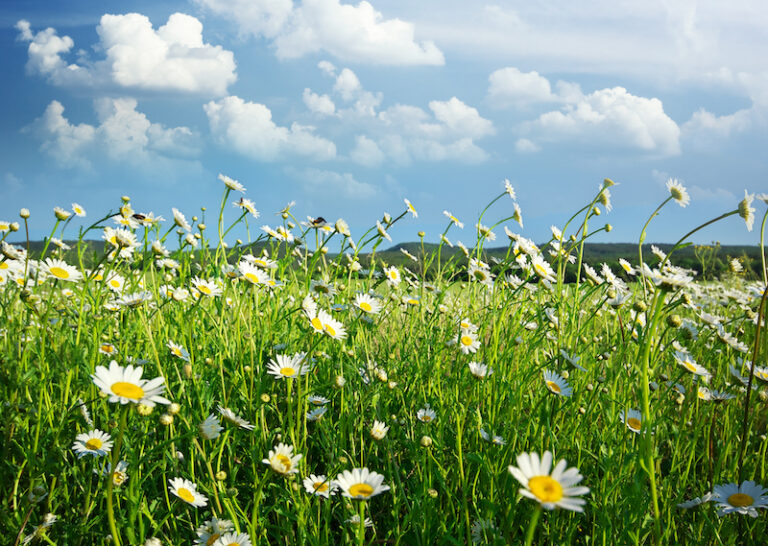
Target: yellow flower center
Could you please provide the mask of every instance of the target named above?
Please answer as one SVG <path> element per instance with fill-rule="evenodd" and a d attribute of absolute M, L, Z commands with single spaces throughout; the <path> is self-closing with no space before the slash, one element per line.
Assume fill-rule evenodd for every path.
<path fill-rule="evenodd" d="M 181 487 L 177 489 L 177 495 L 183 500 L 191 504 L 196 499 L 189 489 Z"/>
<path fill-rule="evenodd" d="M 112 346 L 108 344 L 102 344 L 101 346 L 101 350 L 106 353 L 112 353 L 114 350 L 113 346 Z"/>
<path fill-rule="evenodd" d="M 212 546 L 221 535 L 218 533 L 213 533 L 206 542 L 206 546 Z"/>
<path fill-rule="evenodd" d="M 311 323 L 314 328 L 319 331 L 323 331 L 323 325 L 320 319 L 316 317 L 315 317 L 311 319 Z"/>
<path fill-rule="evenodd" d="M 631 429 L 634 430 L 639 431 L 641 427 L 641 420 L 633 417 L 629 417 L 626 421 L 627 426 Z"/>
<path fill-rule="evenodd" d="M 121 287 L 119 286 L 121 285 L 119 280 L 115 279 L 114 279 L 109 282 L 109 283 L 112 287 L 117 288 Z"/>
<path fill-rule="evenodd" d="M 359 305 L 359 306 L 363 311 L 370 312 L 372 311 L 372 307 L 370 303 L 366 302 L 361 302 Z"/>
<path fill-rule="evenodd" d="M 54 276 L 61 279 L 68 279 L 70 276 L 69 272 L 66 269 L 56 266 L 50 268 L 50 273 Z"/>
<path fill-rule="evenodd" d="M 465 346 L 469 346 L 473 344 L 473 340 L 474 341 L 472 337 L 467 335 L 463 335 L 465 336 L 461 336 L 461 344 Z"/>
<path fill-rule="evenodd" d="M 211 295 L 212 291 L 211 290 L 208 286 L 204 285 L 198 285 L 198 287 L 197 287 L 199 291 L 207 295 Z"/>
<path fill-rule="evenodd" d="M 280 369 L 280 374 L 284 376 L 292 376 L 296 375 L 296 371 L 294 368 L 290 367 L 284 367 Z"/>
<path fill-rule="evenodd" d="M 549 476 L 536 476 L 528 480 L 528 486 L 530 490 L 541 502 L 550 503 L 554 503 L 560 501 L 563 497 L 563 489 L 560 483 Z"/>
<path fill-rule="evenodd" d="M 336 332 L 334 328 L 331 325 L 327 324 L 324 327 L 324 328 L 326 332 L 329 336 L 334 337 L 336 336 Z"/>
<path fill-rule="evenodd" d="M 552 381 L 546 381 L 546 384 L 549 389 L 554 392 L 558 394 L 562 393 L 561 392 L 561 388 L 556 382 Z"/>
<path fill-rule="evenodd" d="M 534 265 L 535 270 L 538 275 L 544 277 L 548 274 L 546 270 L 542 265 L 538 263 Z"/>
<path fill-rule="evenodd" d="M 100 439 L 96 438 L 91 438 L 85 443 L 85 447 L 88 449 L 93 451 L 98 450 L 102 447 L 103 443 Z"/>
<path fill-rule="evenodd" d="M 136 400 L 141 400 L 144 396 L 144 390 L 139 386 L 133 383 L 123 381 L 114 383 L 111 387 L 112 392 L 116 395 L 125 398 Z"/>
<path fill-rule="evenodd" d="M 432 420 L 431 416 L 427 415 L 423 415 L 421 418 L 421 421 L 425 422 L 429 422 Z"/>
<path fill-rule="evenodd" d="M 327 482 L 315 482 L 313 485 L 313 489 L 317 492 L 323 492 L 328 491 L 329 487 Z"/>
<path fill-rule="evenodd" d="M 474 276 L 476 280 L 480 281 L 485 280 L 486 276 L 484 272 L 483 271 L 478 269 L 474 271 Z"/>
<path fill-rule="evenodd" d="M 175 356 L 180 357 L 182 356 L 180 349 L 176 347 L 174 347 L 173 349 L 172 347 L 172 352 Z"/>
<path fill-rule="evenodd" d="M 258 278 L 255 274 L 249 272 L 244 275 L 247 280 L 254 284 L 258 284 L 259 283 L 259 279 Z"/>
<path fill-rule="evenodd" d="M 683 366 L 687 369 L 692 372 L 696 372 L 696 366 L 694 365 L 690 362 L 689 361 L 685 361 L 684 363 L 683 361 Z"/>
<path fill-rule="evenodd" d="M 407 300 L 407 304 L 415 306 L 419 305 L 419 300 L 411 298 Z"/>
<path fill-rule="evenodd" d="M 0 270 L 10 269 L 9 268 L 9 264 L 8 266 L 7 262 L 3 261 L 4 262 L 0 262 Z"/>
<path fill-rule="evenodd" d="M 754 503 L 754 499 L 749 495 L 742 493 L 736 493 L 728 497 L 728 503 L 732 506 L 737 507 L 741 507 L 750 506 Z"/>
<path fill-rule="evenodd" d="M 365 483 L 353 484 L 349 489 L 349 494 L 354 497 L 369 497 L 373 492 L 373 488 L 369 485 Z"/>
<path fill-rule="evenodd" d="M 277 471 L 283 473 L 287 473 L 291 470 L 292 466 L 291 459 L 285 455 L 281 454 L 276 454 L 273 459 L 271 467 Z"/>
<path fill-rule="evenodd" d="M 123 484 L 127 479 L 128 475 L 124 472 L 119 471 L 115 471 L 112 475 L 112 477 L 114 485 L 119 486 Z"/>

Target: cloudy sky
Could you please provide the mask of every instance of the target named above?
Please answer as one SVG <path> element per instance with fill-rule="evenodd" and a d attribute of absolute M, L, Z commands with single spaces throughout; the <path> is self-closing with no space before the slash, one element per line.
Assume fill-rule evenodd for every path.
<path fill-rule="evenodd" d="M 384 213 L 400 214 L 408 197 L 420 215 L 392 229 L 396 241 L 416 240 L 419 228 L 434 242 L 446 225 L 445 208 L 468 225 L 452 236 L 469 244 L 475 239 L 471 227 L 486 204 L 511 180 L 523 213 L 525 235 L 541 241 L 591 197 L 604 177 L 613 178 L 613 210 L 603 216 L 615 229 L 600 241 L 636 241 L 644 220 L 666 195 L 665 181 L 672 176 L 687 185 L 693 202 L 685 209 L 669 206 L 649 229 L 649 241 L 672 242 L 695 225 L 735 207 L 745 192 L 768 191 L 768 7 L 763 0 L 648 0 L 532 1 L 396 0 L 269 0 L 111 1 L 107 12 L 102 1 L 5 0 L 0 8 L 0 63 L 4 76 L 0 122 L 0 219 L 15 220 L 22 205 L 32 211 L 33 236 L 42 237 L 52 224 L 52 207 L 81 203 L 93 220 L 129 194 L 136 209 L 169 217 L 173 206 L 193 216 L 206 204 L 210 219 L 222 196 L 219 172 L 241 181 L 263 216 L 255 224 L 276 224 L 275 212 L 294 200 L 296 214 L 346 219 L 358 235 Z M 741 219 L 731 218 L 701 234 L 698 242 L 757 243 L 759 235 L 747 232 Z M 512 214 L 512 202 L 504 199 L 492 208 L 484 223 Z"/>

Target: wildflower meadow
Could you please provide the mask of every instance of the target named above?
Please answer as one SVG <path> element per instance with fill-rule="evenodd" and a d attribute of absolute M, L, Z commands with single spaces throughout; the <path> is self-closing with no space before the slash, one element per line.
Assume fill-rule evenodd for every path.
<path fill-rule="evenodd" d="M 768 381 L 765 333 L 766 270 L 764 256 L 757 273 L 735 259 L 720 280 L 701 280 L 694 270 L 676 266 L 676 253 L 697 233 L 716 233 L 721 222 L 743 222 L 762 250 L 768 195 L 748 195 L 708 223 L 683 227 L 666 253 L 644 239 L 654 216 L 690 204 L 686 187 L 672 179 L 641 228 L 634 257 L 614 263 L 586 263 L 583 249 L 592 236 L 612 230 L 600 215 L 611 208 L 611 193 L 622 189 L 606 178 L 573 215 L 551 229 L 551 239 L 537 243 L 525 237 L 524 218 L 513 187 L 506 181 L 478 218 L 461 220 L 447 210 L 440 243 L 403 251 L 406 265 L 385 262 L 378 254 L 390 243 L 390 229 L 418 215 L 419 204 L 404 200 L 402 211 L 373 220 L 365 233 L 352 233 L 344 219 L 303 218 L 291 202 L 267 226 L 242 183 L 220 174 L 222 201 L 191 216 L 175 209 L 165 217 L 135 210 L 126 195 L 108 212 L 87 210 L 75 203 L 42 219 L 21 208 L 19 220 L 0 221 L 0 395 L 3 405 L 0 450 L 2 544 L 116 545 L 387 544 L 764 544 L 768 498 L 766 466 Z M 27 234 L 31 222 L 51 226 L 49 236 L 34 249 Z M 487 248 L 502 246 L 505 253 L 488 258 Z M 752 232 L 758 205 L 763 222 Z"/>

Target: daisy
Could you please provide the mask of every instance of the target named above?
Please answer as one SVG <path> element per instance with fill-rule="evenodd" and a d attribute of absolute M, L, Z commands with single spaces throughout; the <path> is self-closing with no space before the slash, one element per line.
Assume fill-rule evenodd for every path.
<path fill-rule="evenodd" d="M 456 225 L 463 230 L 464 226 L 465 225 L 461 222 L 447 210 L 444 210 L 443 213 L 446 217 L 448 217 L 451 222 Z"/>
<path fill-rule="evenodd" d="M 505 192 L 509 195 L 511 199 L 515 200 L 516 196 L 515 191 L 509 180 L 510 179 L 505 179 L 504 182 L 505 188 Z"/>
<path fill-rule="evenodd" d="M 79 434 L 73 444 L 72 449 L 78 453 L 78 457 L 81 458 L 86 455 L 92 455 L 96 457 L 103 456 L 110 452 L 113 444 L 109 434 L 98 429 L 94 429 L 86 433 Z"/>
<path fill-rule="evenodd" d="M 470 371 L 474 377 L 481 380 L 486 378 L 493 373 L 493 369 L 484 364 L 476 362 L 470 362 L 468 365 Z"/>
<path fill-rule="evenodd" d="M 269 279 L 269 276 L 266 272 L 255 265 L 247 262 L 242 262 L 238 265 L 238 269 L 243 278 L 251 284 L 256 285 L 266 284 Z"/>
<path fill-rule="evenodd" d="M 170 404 L 169 400 L 161 396 L 165 388 L 163 376 L 149 380 L 141 378 L 143 371 L 141 366 L 134 368 L 131 364 L 124 368 L 112 359 L 108 369 L 103 366 L 97 366 L 95 372 L 91 376 L 96 386 L 109 396 L 109 401 L 113 403 L 117 402 L 124 404 L 131 402 L 152 407 L 157 403 L 162 404 Z"/>
<path fill-rule="evenodd" d="M 233 206 L 240 208 L 246 211 L 251 214 L 254 219 L 259 219 L 260 215 L 259 211 L 255 208 L 255 203 L 251 200 L 242 197 L 237 201 L 233 202 Z"/>
<path fill-rule="evenodd" d="M 336 483 L 341 490 L 343 496 L 349 498 L 356 500 L 364 500 L 389 490 L 389 486 L 383 484 L 384 477 L 378 473 L 369 471 L 367 468 L 354 468 L 351 472 L 346 470 L 342 473 L 337 475 Z"/>
<path fill-rule="evenodd" d="M 195 546 L 210 546 L 218 540 L 224 534 L 234 529 L 234 524 L 229 520 L 220 520 L 216 518 L 207 521 L 201 526 L 197 528 L 196 532 L 199 537 L 194 541 Z"/>
<path fill-rule="evenodd" d="M 114 355 L 118 353 L 117 348 L 113 344 L 109 343 L 102 343 L 99 347 L 99 353 L 106 355 Z"/>
<path fill-rule="evenodd" d="M 410 212 L 413 218 L 417 218 L 418 214 L 414 207 L 408 199 L 406 198 L 404 201 L 407 207 L 407 211 Z"/>
<path fill-rule="evenodd" d="M 568 354 L 565 350 L 561 349 L 560 352 L 563 359 L 573 366 L 581 371 L 586 372 L 587 370 L 577 362 L 579 362 L 581 358 L 578 356 L 572 356 Z"/>
<path fill-rule="evenodd" d="M 383 225 L 382 225 L 380 221 L 376 220 L 376 227 L 378 232 L 381 237 L 386 239 L 391 242 L 392 242 L 392 238 L 391 237 L 387 232 Z"/>
<path fill-rule="evenodd" d="M 572 394 L 572 389 L 564 378 L 559 374 L 550 370 L 544 370 L 543 377 L 547 388 L 553 393 L 561 396 L 570 397 Z"/>
<path fill-rule="evenodd" d="M 540 460 L 538 453 L 523 453 L 517 457 L 517 467 L 510 465 L 507 470 L 525 487 L 518 492 L 522 495 L 538 501 L 544 509 L 551 510 L 558 507 L 583 513 L 583 506 L 587 501 L 574 497 L 589 493 L 589 488 L 584 486 L 574 486 L 584 478 L 575 467 L 566 469 L 567 465 L 566 460 L 560 460 L 550 474 L 553 459 L 551 451 L 545 451 Z"/>
<path fill-rule="evenodd" d="M 459 348 L 463 354 L 476 353 L 480 346 L 480 343 L 478 339 L 477 334 L 469 330 L 462 330 L 458 340 L 459 344 Z"/>
<path fill-rule="evenodd" d="M 207 440 L 212 440 L 218 437 L 223 429 L 218 418 L 212 414 L 209 415 L 198 427 L 198 431 L 203 438 Z"/>
<path fill-rule="evenodd" d="M 392 286 L 396 286 L 400 284 L 401 280 L 401 275 L 398 269 L 394 266 L 390 266 L 383 271 L 385 275 L 388 283 Z"/>
<path fill-rule="evenodd" d="M 191 282 L 196 290 L 200 293 L 209 297 L 216 297 L 222 295 L 222 288 L 215 283 L 215 281 L 202 279 L 196 276 Z"/>
<path fill-rule="evenodd" d="M 492 435 L 488 433 L 485 429 L 481 428 L 479 432 L 482 439 L 486 441 L 495 445 L 502 446 L 506 444 L 506 442 L 503 437 L 496 435 Z"/>
<path fill-rule="evenodd" d="M 368 294 L 358 294 L 355 298 L 354 303 L 355 307 L 366 313 L 371 314 L 378 314 L 381 309 L 381 304 L 374 298 Z"/>
<path fill-rule="evenodd" d="M 478 328 L 478 327 L 465 318 L 464 318 L 459 321 L 459 325 L 461 329 L 466 331 L 473 332 L 471 333 L 477 332 Z"/>
<path fill-rule="evenodd" d="M 106 281 L 108 288 L 115 292 L 121 292 L 125 285 L 125 281 L 124 277 L 116 273 L 110 273 Z"/>
<path fill-rule="evenodd" d="M 167 343 L 167 346 L 171 353 L 178 358 L 188 362 L 190 361 L 190 357 L 189 352 L 185 350 L 183 346 L 175 344 L 175 343 L 169 340 Z"/>
<path fill-rule="evenodd" d="M 280 442 L 274 449 L 269 451 L 269 456 L 261 461 L 269 466 L 276 472 L 283 475 L 288 475 L 298 473 L 297 465 L 302 457 L 302 454 L 293 455 L 293 446 L 289 446 Z"/>
<path fill-rule="evenodd" d="M 306 353 L 297 353 L 292 356 L 282 354 L 276 355 L 276 361 L 271 359 L 267 365 L 267 373 L 275 376 L 275 379 L 284 379 L 288 377 L 293 378 L 305 375 L 311 370 L 311 366 L 306 361 L 307 356 Z"/>
<path fill-rule="evenodd" d="M 633 409 L 629 409 L 626 413 L 623 409 L 619 415 L 619 419 L 633 432 L 638 433 L 641 431 L 642 423 L 642 414 L 640 411 Z"/>
<path fill-rule="evenodd" d="M 370 431 L 370 436 L 376 440 L 382 440 L 386 435 L 389 429 L 390 428 L 384 424 L 386 423 L 376 420 L 375 420 Z"/>
<path fill-rule="evenodd" d="M 417 414 L 417 418 L 422 422 L 426 423 L 430 423 L 436 419 L 436 413 L 430 407 L 428 403 L 425 408 L 418 410 Z"/>
<path fill-rule="evenodd" d="M 321 419 L 325 414 L 329 408 L 323 406 L 318 408 L 313 409 L 306 413 L 306 419 L 309 421 L 317 421 Z"/>
<path fill-rule="evenodd" d="M 169 491 L 173 494 L 194 507 L 203 507 L 207 505 L 208 498 L 196 491 L 196 484 L 188 480 L 180 478 L 169 479 Z"/>
<path fill-rule="evenodd" d="M 619 262 L 619 263 L 622 268 L 626 273 L 630 275 L 634 275 L 636 274 L 636 270 L 632 266 L 626 259 L 620 257 Z"/>
<path fill-rule="evenodd" d="M 521 228 L 523 227 L 523 223 L 522 214 L 521 208 L 518 203 L 513 203 L 514 211 L 512 217 L 512 219 L 516 221 L 520 226 Z"/>
<path fill-rule="evenodd" d="M 666 181 L 666 186 L 672 198 L 682 207 L 686 207 L 690 202 L 690 197 L 685 187 L 676 179 L 671 178 Z"/>
<path fill-rule="evenodd" d="M 308 395 L 307 400 L 310 404 L 320 406 L 324 405 L 330 402 L 330 400 L 324 397 L 316 395 Z"/>
<path fill-rule="evenodd" d="M 218 179 L 223 182 L 228 189 L 239 192 L 243 193 L 246 191 L 243 185 L 237 181 L 221 173 L 218 175 Z"/>
<path fill-rule="evenodd" d="M 756 209 L 750 206 L 754 199 L 754 194 L 748 194 L 745 189 L 745 195 L 743 200 L 738 204 L 738 213 L 745 221 L 748 231 L 752 231 L 755 218 L 754 213 Z"/>
<path fill-rule="evenodd" d="M 303 480 L 303 484 L 306 492 L 312 495 L 321 496 L 327 498 L 336 493 L 338 486 L 324 475 L 316 475 L 312 474 Z"/>
<path fill-rule="evenodd" d="M 677 504 L 677 508 L 686 509 L 692 508 L 711 501 L 713 497 L 713 493 L 709 492 L 701 496 L 693 499 Z"/>
<path fill-rule="evenodd" d="M 125 461 L 119 461 L 113 472 L 111 462 L 107 462 L 103 470 L 94 469 L 94 474 L 98 475 L 102 474 L 112 479 L 114 486 L 119 487 L 125 483 L 129 479 L 129 475 L 127 473 L 128 463 Z"/>
<path fill-rule="evenodd" d="M 184 215 L 184 214 L 175 208 L 172 208 L 172 212 L 174 217 L 174 223 L 178 226 L 186 231 L 190 231 L 191 227 Z"/>
<path fill-rule="evenodd" d="M 332 284 L 324 280 L 312 280 L 310 283 L 310 293 L 316 294 L 330 298 L 335 294 L 335 289 Z"/>
<path fill-rule="evenodd" d="M 248 430 L 252 430 L 256 427 L 248 422 L 248 421 L 240 417 L 231 410 L 229 408 L 225 408 L 219 405 L 217 408 L 220 415 L 226 420 L 236 425 L 241 428 Z"/>
<path fill-rule="evenodd" d="M 70 217 L 72 213 L 60 207 L 57 206 L 53 208 L 55 216 L 57 220 L 62 221 L 66 220 Z"/>
<path fill-rule="evenodd" d="M 496 237 L 495 233 L 488 227 L 478 222 L 476 225 L 476 228 L 480 237 L 484 237 L 489 241 L 495 241 Z"/>
<path fill-rule="evenodd" d="M 336 320 L 329 316 L 323 321 L 323 330 L 325 334 L 334 339 L 344 339 L 347 335 L 346 331 L 342 323 Z M 328 314 L 321 310 L 321 314 Z"/>
<path fill-rule="evenodd" d="M 712 502 L 717 503 L 718 511 L 719 516 L 735 512 L 753 517 L 758 517 L 757 508 L 763 509 L 768 508 L 768 491 L 761 486 L 750 480 L 745 482 L 740 485 L 733 483 L 715 486 L 713 490 Z"/>
<path fill-rule="evenodd" d="M 44 264 L 43 271 L 47 274 L 56 279 L 71 282 L 75 282 L 83 278 L 82 274 L 73 266 L 69 265 L 64 261 L 52 258 L 47 258 Z"/>
<path fill-rule="evenodd" d="M 532 258 L 531 263 L 532 268 L 535 273 L 542 279 L 546 280 L 550 282 L 555 282 L 556 280 L 554 271 L 548 262 L 540 255 L 537 255 Z"/>
<path fill-rule="evenodd" d="M 248 534 L 244 533 L 228 533 L 223 535 L 210 546 L 252 546 L 252 543 Z"/>
<path fill-rule="evenodd" d="M 698 364 L 693 358 L 690 353 L 678 351 L 676 351 L 674 355 L 675 361 L 693 374 L 700 376 L 707 377 L 711 375 L 706 369 Z"/>

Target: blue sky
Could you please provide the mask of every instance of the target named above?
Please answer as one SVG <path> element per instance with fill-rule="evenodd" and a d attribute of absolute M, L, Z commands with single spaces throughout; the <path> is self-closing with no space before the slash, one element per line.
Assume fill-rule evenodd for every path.
<path fill-rule="evenodd" d="M 445 208 L 468 225 L 451 236 L 469 244 L 475 239 L 471 227 L 487 202 L 503 190 L 504 178 L 513 182 L 523 214 L 525 229 L 513 228 L 538 242 L 591 197 L 604 177 L 614 179 L 613 210 L 603 216 L 615 229 L 597 240 L 617 242 L 636 241 L 644 220 L 666 195 L 665 180 L 675 176 L 687 186 L 693 200 L 687 208 L 669 207 L 650 227 L 648 241 L 671 242 L 694 226 L 734 207 L 745 192 L 768 191 L 768 7 L 759 0 L 713 1 L 470 2 L 454 0 L 343 2 L 339 0 L 195 0 L 187 2 L 116 1 L 63 3 L 40 1 L 4 1 L 0 10 L 0 62 L 5 73 L 0 121 L 0 220 L 16 220 L 20 206 L 32 210 L 32 237 L 41 238 L 52 225 L 52 207 L 81 203 L 92 221 L 129 194 L 135 209 L 171 217 L 171 206 L 191 216 L 207 205 L 209 220 L 221 200 L 220 172 L 240 181 L 262 215 L 252 226 L 277 223 L 274 213 L 293 200 L 298 216 L 343 217 L 358 235 L 385 212 L 400 214 L 407 196 L 420 215 L 392 228 L 394 241 L 416 240 L 419 228 L 434 242 L 446 225 Z M 760 237 L 736 217 L 702 233 L 696 241 L 755 245 Z M 512 214 L 511 201 L 503 200 L 492 208 L 484 224 Z"/>

